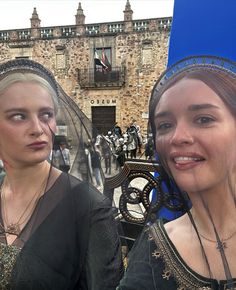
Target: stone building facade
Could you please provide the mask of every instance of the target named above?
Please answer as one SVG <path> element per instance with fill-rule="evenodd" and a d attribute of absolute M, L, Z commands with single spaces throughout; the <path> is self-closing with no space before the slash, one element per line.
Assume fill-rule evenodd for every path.
<path fill-rule="evenodd" d="M 75 24 L 70 26 L 42 27 L 35 7 L 30 21 L 31 25 L 29 29 L 0 30 L 0 62 L 22 57 L 32 59 L 41 63 L 51 70 L 60 84 L 69 96 L 74 99 L 81 109 L 93 122 L 100 132 L 105 133 L 113 127 L 116 121 L 124 131 L 134 120 L 139 124 L 144 135 L 147 127 L 148 109 L 148 103 L 153 84 L 164 69 L 166 64 L 169 34 L 171 25 L 171 18 L 162 18 L 133 20 L 133 13 L 129 0 L 126 1 L 124 12 L 124 20 L 117 22 L 85 24 L 85 16 L 80 2 L 75 17 Z"/>

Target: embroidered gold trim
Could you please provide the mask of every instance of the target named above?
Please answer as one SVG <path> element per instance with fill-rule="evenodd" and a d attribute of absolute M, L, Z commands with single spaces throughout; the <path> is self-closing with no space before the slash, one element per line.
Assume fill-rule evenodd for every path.
<path fill-rule="evenodd" d="M 206 281 L 202 280 L 191 272 L 189 270 L 180 260 L 171 246 L 161 225 L 161 221 L 157 221 L 159 222 L 154 224 L 150 227 L 150 233 L 154 240 L 157 248 L 151 255 L 156 258 L 156 253 L 159 252 L 165 264 L 165 269 L 162 275 L 164 279 L 169 279 L 171 275 L 176 281 L 178 285 L 178 290 L 211 290 L 211 283 Z"/>
<path fill-rule="evenodd" d="M 3 290 L 10 290 L 9 285 L 12 273 L 12 270 L 14 266 L 18 255 L 21 249 L 13 245 L 9 245 L 2 243 L 0 243 L 0 289 Z"/>

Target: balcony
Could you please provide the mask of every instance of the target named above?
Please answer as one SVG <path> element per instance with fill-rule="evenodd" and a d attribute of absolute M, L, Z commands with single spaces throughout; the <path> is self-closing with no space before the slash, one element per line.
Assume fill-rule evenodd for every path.
<path fill-rule="evenodd" d="M 86 24 L 82 24 L 83 29 L 79 30 L 77 26 L 75 25 L 58 26 L 46 27 L 31 28 L 10 30 L 0 30 L 0 43 L 5 42 L 18 42 L 35 40 L 40 39 L 66 38 L 81 37 L 85 36 L 88 37 L 93 37 L 106 34 L 108 35 L 113 34 L 119 34 L 128 32 L 132 32 L 130 30 L 126 31 L 127 28 L 124 21 L 117 22 L 102 23 Z M 133 20 L 131 30 L 134 32 L 141 32 L 164 31 L 162 30 L 170 31 L 172 23 L 172 17 L 165 17 L 163 18 L 158 18 L 137 20 Z"/>
<path fill-rule="evenodd" d="M 114 67 L 109 71 L 104 71 L 102 70 L 96 71 L 93 69 L 78 69 L 78 82 L 81 87 L 82 88 L 99 89 L 109 89 L 122 87 L 125 83 L 125 68 L 123 67 Z"/>

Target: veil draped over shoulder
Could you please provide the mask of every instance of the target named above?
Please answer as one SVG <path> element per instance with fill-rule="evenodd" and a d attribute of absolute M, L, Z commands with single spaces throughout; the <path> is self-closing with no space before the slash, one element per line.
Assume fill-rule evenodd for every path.
<path fill-rule="evenodd" d="M 123 269 L 120 244 L 112 207 L 113 201 L 103 194 L 105 175 L 104 171 L 105 166 L 104 157 L 107 151 L 111 159 L 110 168 L 111 175 L 115 175 L 118 169 L 112 158 L 112 154 L 108 144 L 93 126 L 91 122 L 83 113 L 57 82 L 51 72 L 37 62 L 26 59 L 17 59 L 0 64 L 0 79 L 14 72 L 20 72 L 37 74 L 46 80 L 57 94 L 57 130 L 55 134 L 51 130 L 53 145 L 48 161 L 51 165 L 48 177 L 44 186 L 44 192 L 36 203 L 32 216 L 12 244 L 8 246 L 5 240 L 5 229 L 1 225 L 0 234 L 0 252 L 2 257 L 3 269 L 0 276 L 0 289 L 56 289 L 92 289 L 97 290 L 114 289 L 122 275 Z M 94 153 L 98 154 L 97 176 L 100 180 L 98 185 L 92 165 L 92 160 Z M 53 179 L 53 167 L 66 168 L 57 179 Z M 3 225 L 3 217 L 0 215 L 0 224 Z M 62 144 L 66 145 L 66 150 L 61 149 Z"/>

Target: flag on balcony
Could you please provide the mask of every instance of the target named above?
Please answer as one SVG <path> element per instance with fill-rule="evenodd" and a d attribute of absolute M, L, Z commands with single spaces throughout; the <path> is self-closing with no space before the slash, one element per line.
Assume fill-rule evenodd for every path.
<path fill-rule="evenodd" d="M 109 61 L 105 52 L 105 50 L 103 47 L 102 52 L 102 61 L 107 67 L 106 71 L 111 71 L 111 65 Z"/>
<path fill-rule="evenodd" d="M 101 66 L 103 70 L 107 70 L 108 68 L 108 67 L 100 58 L 96 50 L 95 49 L 94 57 L 95 65 L 97 66 Z"/>

